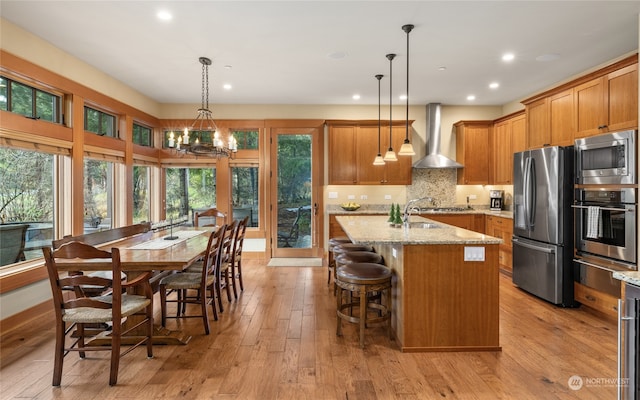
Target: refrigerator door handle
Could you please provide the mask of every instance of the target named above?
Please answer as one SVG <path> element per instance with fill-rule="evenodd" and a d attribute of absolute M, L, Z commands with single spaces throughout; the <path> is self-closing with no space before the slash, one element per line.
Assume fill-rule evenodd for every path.
<path fill-rule="evenodd" d="M 541 247 L 525 242 L 523 242 L 517 239 L 518 238 L 514 238 L 513 237 L 512 242 L 513 243 L 526 248 L 541 252 L 548 254 L 553 254 L 555 253 L 555 249 L 551 248 Z"/>
<path fill-rule="evenodd" d="M 536 185 L 535 162 L 535 159 L 531 158 L 529 164 L 529 169 L 528 173 L 529 175 L 529 181 L 528 194 L 530 197 L 529 202 L 529 224 L 530 228 L 533 228 L 535 224 L 536 200 L 537 195 L 536 190 L 537 186 Z"/>
<path fill-rule="evenodd" d="M 528 156 L 525 160 L 523 172 L 523 205 L 524 221 L 525 229 L 529 228 L 530 215 L 529 192 L 529 177 L 530 179 L 529 171 L 529 167 L 531 159 Z"/>

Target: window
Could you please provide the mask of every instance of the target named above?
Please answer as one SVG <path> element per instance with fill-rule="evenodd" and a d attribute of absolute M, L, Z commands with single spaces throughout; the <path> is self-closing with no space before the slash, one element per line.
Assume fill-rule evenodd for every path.
<path fill-rule="evenodd" d="M 259 149 L 259 134 L 258 130 L 232 130 L 231 132 L 236 140 L 239 150 L 250 150 Z"/>
<path fill-rule="evenodd" d="M 95 133 L 102 136 L 116 137 L 116 117 L 101 111 L 85 106 L 84 109 L 85 114 L 84 117 L 84 130 Z"/>
<path fill-rule="evenodd" d="M 152 147 L 152 130 L 151 128 L 134 123 L 133 125 L 132 140 L 134 144 L 143 145 L 143 146 Z"/>
<path fill-rule="evenodd" d="M 234 219 L 241 219 L 249 215 L 249 220 L 248 227 L 257 227 L 259 218 L 259 188 L 258 184 L 259 172 L 259 167 L 241 167 L 231 167 L 232 199 L 233 215 Z"/>
<path fill-rule="evenodd" d="M 191 216 L 193 219 L 193 211 L 216 207 L 216 168 L 166 168 L 166 214 L 167 218 L 176 218 L 182 216 Z"/>
<path fill-rule="evenodd" d="M 2 185 L 0 192 L 0 265 L 6 265 L 21 261 L 43 257 L 41 247 L 50 245 L 53 238 L 54 208 L 54 163 L 57 156 L 33 151 L 16 150 L 7 148 L 0 148 L 0 181 Z M 25 239 L 24 244 L 21 237 Z"/>
<path fill-rule="evenodd" d="M 133 223 L 148 222 L 150 221 L 150 192 L 149 188 L 150 176 L 150 167 L 144 166 L 133 166 Z"/>
<path fill-rule="evenodd" d="M 108 229 L 112 229 L 113 204 L 113 163 L 111 162 L 86 159 L 84 166 L 84 233 L 89 233 Z"/>
<path fill-rule="evenodd" d="M 60 104 L 60 96 L 55 95 L 27 85 L 20 83 L 4 77 L 0 77 L 0 109 L 23 115 L 30 118 L 46 120 L 51 122 L 60 123 L 61 119 Z"/>

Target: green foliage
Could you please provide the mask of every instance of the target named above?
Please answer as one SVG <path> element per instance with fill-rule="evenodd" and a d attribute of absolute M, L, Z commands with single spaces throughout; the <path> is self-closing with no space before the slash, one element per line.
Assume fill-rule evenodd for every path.
<path fill-rule="evenodd" d="M 2 188 L 0 192 L 0 215 L 5 222 L 53 221 L 53 156 L 48 154 L 4 148 L 0 148 L 0 180 Z"/>
<path fill-rule="evenodd" d="M 309 204 L 311 197 L 311 137 L 308 135 L 279 135 L 278 140 L 278 186 L 279 204 L 295 205 L 299 204 L 302 205 Z"/>

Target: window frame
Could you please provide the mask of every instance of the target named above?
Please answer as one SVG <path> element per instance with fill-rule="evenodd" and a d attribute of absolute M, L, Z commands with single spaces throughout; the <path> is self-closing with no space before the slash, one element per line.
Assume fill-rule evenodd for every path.
<path fill-rule="evenodd" d="M 99 136 L 108 137 L 119 139 L 118 122 L 118 115 L 111 113 L 92 105 L 85 103 L 83 106 L 83 128 L 85 132 L 88 132 Z M 89 110 L 94 111 L 98 113 L 98 126 L 101 128 L 103 125 L 103 117 L 106 116 L 113 118 L 113 122 L 111 125 L 113 135 L 109 135 L 108 132 L 97 132 L 89 129 L 88 122 L 87 113 Z"/>
<path fill-rule="evenodd" d="M 24 116 L 29 119 L 40 120 L 57 124 L 63 124 L 63 110 L 62 105 L 64 95 L 61 93 L 54 92 L 35 85 L 18 80 L 3 74 L 0 78 L 5 80 L 6 86 L 6 107 L 5 111 Z M 23 86 L 31 91 L 31 115 L 27 115 L 14 111 L 14 107 L 13 103 L 12 94 L 14 84 Z M 51 96 L 53 99 L 53 105 L 52 120 L 42 118 L 38 114 L 38 93 L 42 93 Z"/>

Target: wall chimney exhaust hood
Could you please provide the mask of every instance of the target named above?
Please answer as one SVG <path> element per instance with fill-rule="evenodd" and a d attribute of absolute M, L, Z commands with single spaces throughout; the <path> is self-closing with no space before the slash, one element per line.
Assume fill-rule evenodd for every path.
<path fill-rule="evenodd" d="M 441 131 L 441 107 L 440 103 L 430 103 L 426 106 L 427 116 L 426 114 L 427 124 L 427 155 L 423 158 L 413 164 L 413 168 L 461 168 L 464 166 L 441 154 L 440 153 Z"/>

